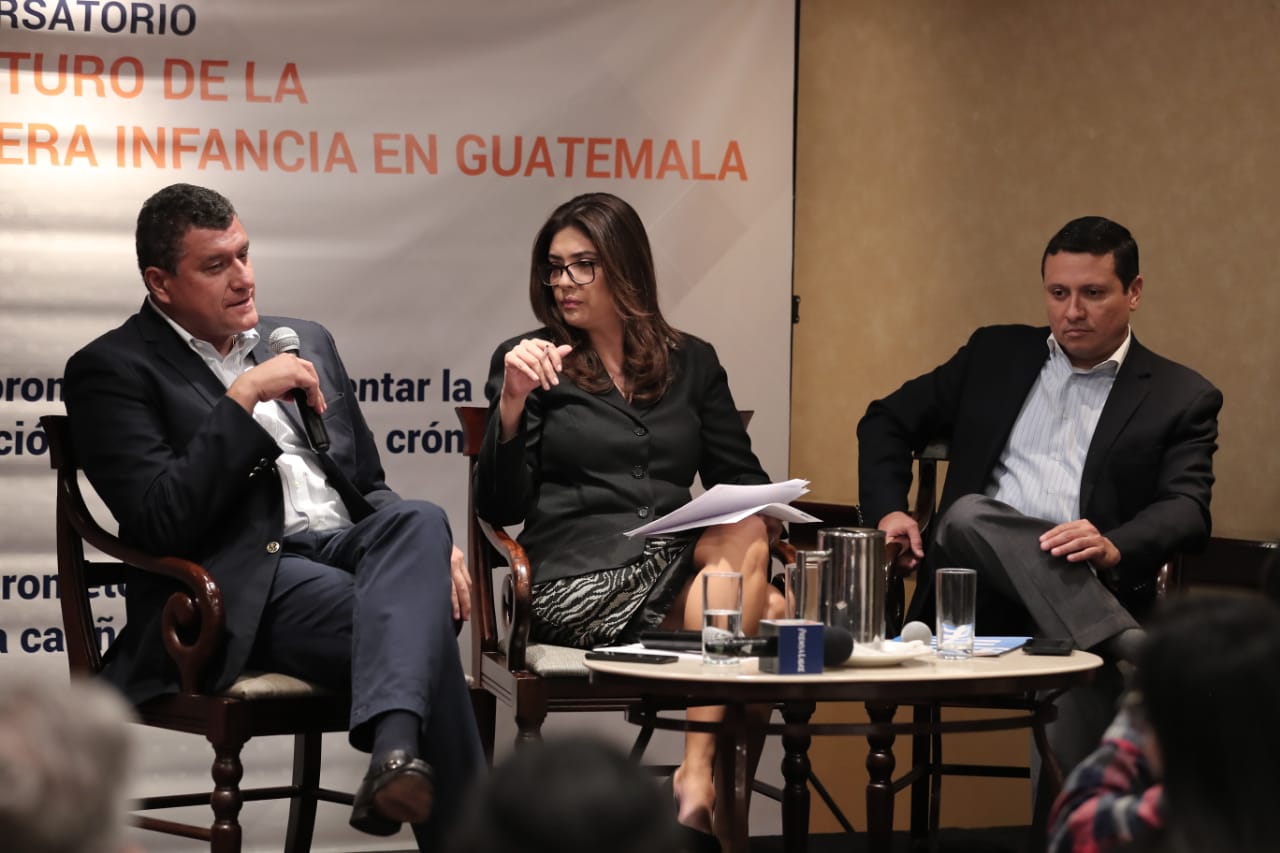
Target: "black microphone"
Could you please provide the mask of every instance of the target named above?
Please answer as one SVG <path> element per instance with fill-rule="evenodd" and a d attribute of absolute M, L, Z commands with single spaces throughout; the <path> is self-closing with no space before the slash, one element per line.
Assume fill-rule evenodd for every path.
<path fill-rule="evenodd" d="M 306 391 L 296 387 L 291 393 L 299 411 L 309 443 L 318 452 L 327 451 L 330 445 L 328 434 L 321 417 L 307 402 Z M 279 327 L 269 335 L 269 348 L 277 355 L 287 353 L 297 356 L 300 351 L 298 334 L 290 327 Z"/>
<path fill-rule="evenodd" d="M 744 657 L 779 657 L 778 638 L 774 637 L 741 637 L 725 638 L 722 643 L 714 645 L 710 650 L 723 654 Z M 835 666 L 845 663 L 853 653 L 854 643 L 851 631 L 837 626 L 825 626 L 823 630 L 823 666 Z M 650 641 L 642 640 L 642 644 L 651 647 Z"/>
<path fill-rule="evenodd" d="M 823 635 L 823 658 L 824 666 L 835 666 L 845 663 L 852 655 L 854 648 L 854 642 L 852 634 L 849 630 L 836 626 L 826 626 Z"/>

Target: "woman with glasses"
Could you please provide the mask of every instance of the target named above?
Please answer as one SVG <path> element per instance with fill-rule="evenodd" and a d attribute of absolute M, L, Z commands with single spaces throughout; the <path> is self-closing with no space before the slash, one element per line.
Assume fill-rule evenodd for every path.
<path fill-rule="evenodd" d="M 743 573 L 742 632 L 755 635 L 760 619 L 785 616 L 782 596 L 768 582 L 769 544 L 780 528 L 775 520 L 760 517 L 649 540 L 622 534 L 686 503 L 696 474 L 707 488 L 717 483 L 758 484 L 770 481 L 757 460 L 713 346 L 669 325 L 660 312 L 652 255 L 645 228 L 631 206 L 614 195 L 598 193 L 575 197 L 554 211 L 534 240 L 529 283 L 530 304 L 541 328 L 501 343 L 493 357 L 485 393 L 490 402 L 489 426 L 477 465 L 477 511 L 495 524 L 525 524 L 520 537 L 534 570 L 532 635 L 534 640 L 583 648 L 635 641 L 642 629 L 702 629 L 700 572 L 729 569 Z M 672 778 L 679 821 L 701 831 L 721 830 L 715 821 L 714 735 L 689 732 L 683 762 Z M 691 719 L 718 720 L 722 708 L 690 709 Z M 732 780 L 723 779 L 722 796 L 730 798 Z"/>

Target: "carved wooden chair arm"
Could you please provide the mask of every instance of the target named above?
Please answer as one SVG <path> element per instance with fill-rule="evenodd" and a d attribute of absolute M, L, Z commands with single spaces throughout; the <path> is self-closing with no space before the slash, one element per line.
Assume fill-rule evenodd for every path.
<path fill-rule="evenodd" d="M 183 693 L 199 693 L 206 664 L 221 647 L 225 637 L 225 613 L 221 593 L 213 579 L 202 566 L 181 558 L 155 556 L 125 543 L 101 527 L 88 512 L 77 482 L 73 478 L 60 477 L 58 500 L 65 502 L 69 522 L 81 538 L 99 551 L 136 569 L 176 581 L 183 589 L 173 593 L 166 603 L 162 617 L 162 636 L 167 652 L 178 668 Z"/>
<path fill-rule="evenodd" d="M 511 569 L 505 583 L 501 612 L 502 620 L 507 629 L 507 656 L 508 670 L 517 671 L 526 669 L 526 656 L 532 616 L 532 572 L 528 558 L 522 546 L 502 528 L 478 519 L 480 527 L 489 543 L 497 552 L 501 561 Z"/>

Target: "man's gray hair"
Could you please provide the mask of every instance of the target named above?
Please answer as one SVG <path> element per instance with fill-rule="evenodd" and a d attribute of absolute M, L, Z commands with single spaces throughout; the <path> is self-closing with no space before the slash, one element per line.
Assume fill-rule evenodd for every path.
<path fill-rule="evenodd" d="M 59 678 L 36 680 L 0 679 L 0 847 L 24 853 L 117 853 L 123 849 L 127 791 L 131 773 L 132 735 L 128 723 L 134 719 L 131 709 L 116 691 L 104 684 L 76 679 L 67 684 Z"/>

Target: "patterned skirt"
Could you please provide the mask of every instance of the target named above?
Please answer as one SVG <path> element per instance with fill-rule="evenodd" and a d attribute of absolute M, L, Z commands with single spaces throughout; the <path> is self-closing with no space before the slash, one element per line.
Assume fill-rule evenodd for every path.
<path fill-rule="evenodd" d="M 630 564 L 585 575 L 552 580 L 533 585 L 531 639 L 536 641 L 583 648 L 636 641 L 641 631 L 655 627 L 663 621 L 680 591 L 694 574 L 693 551 L 698 537 L 696 533 L 649 538 L 642 555 Z"/>

